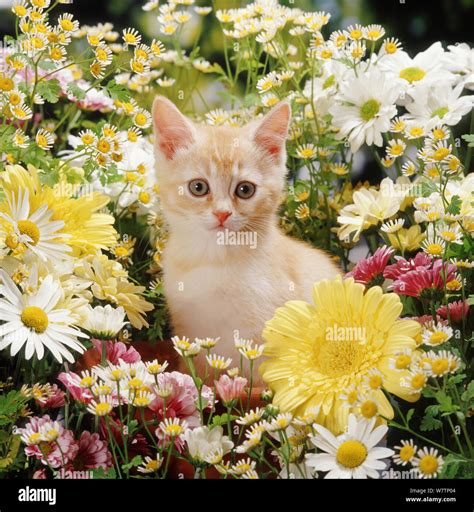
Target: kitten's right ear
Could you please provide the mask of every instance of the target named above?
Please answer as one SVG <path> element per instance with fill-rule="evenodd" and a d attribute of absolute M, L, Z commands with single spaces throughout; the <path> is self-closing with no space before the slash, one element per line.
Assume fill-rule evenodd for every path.
<path fill-rule="evenodd" d="M 171 101 L 162 96 L 157 96 L 154 101 L 152 109 L 152 114 L 154 126 L 155 142 L 157 149 L 169 160 L 173 159 L 174 155 L 179 149 L 187 147 L 194 142 L 194 129 L 191 123 L 178 109 Z"/>

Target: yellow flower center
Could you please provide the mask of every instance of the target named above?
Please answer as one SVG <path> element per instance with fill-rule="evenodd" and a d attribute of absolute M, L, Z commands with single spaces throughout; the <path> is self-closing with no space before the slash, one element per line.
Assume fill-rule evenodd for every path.
<path fill-rule="evenodd" d="M 358 394 L 356 390 L 352 390 L 354 391 L 349 392 L 347 396 L 347 401 L 349 404 L 353 404 L 357 401 L 358 397 Z"/>
<path fill-rule="evenodd" d="M 157 460 L 150 460 L 146 465 L 146 469 L 149 471 L 156 471 L 159 469 L 160 465 L 159 461 Z"/>
<path fill-rule="evenodd" d="M 407 462 L 411 460 L 414 455 L 414 448 L 410 445 L 405 445 L 400 449 L 399 456 L 401 460 Z"/>
<path fill-rule="evenodd" d="M 412 127 L 409 132 L 410 136 L 416 138 L 421 137 L 424 133 L 423 128 L 421 127 Z"/>
<path fill-rule="evenodd" d="M 364 417 L 369 419 L 373 417 L 377 414 L 377 410 L 378 410 L 376 403 L 370 400 L 366 400 L 361 406 L 360 411 L 361 413 Z"/>
<path fill-rule="evenodd" d="M 322 374 L 332 377 L 337 377 L 348 374 L 355 368 L 359 366 L 360 355 L 360 345 L 356 341 L 328 341 L 322 345 L 317 356 L 317 365 Z"/>
<path fill-rule="evenodd" d="M 458 279 L 454 279 L 446 283 L 446 288 L 451 291 L 455 291 L 460 289 L 462 285 L 462 284 Z"/>
<path fill-rule="evenodd" d="M 46 331 L 49 323 L 48 317 L 46 313 L 40 308 L 35 306 L 28 306 L 22 311 L 21 316 L 21 320 L 26 327 L 33 329 L 36 333 L 40 334 Z"/>
<path fill-rule="evenodd" d="M 29 442 L 32 444 L 37 444 L 41 439 L 41 434 L 37 432 L 32 434 L 29 437 Z"/>
<path fill-rule="evenodd" d="M 309 148 L 305 148 L 300 151 L 300 155 L 304 158 L 310 158 L 315 155 L 313 149 Z"/>
<path fill-rule="evenodd" d="M 148 204 L 150 201 L 150 194 L 147 192 L 142 191 L 142 192 L 139 193 L 138 198 L 140 202 L 144 204 Z"/>
<path fill-rule="evenodd" d="M 352 39 L 356 40 L 361 39 L 363 35 L 361 30 L 358 29 L 354 29 L 350 31 L 349 36 Z"/>
<path fill-rule="evenodd" d="M 409 67 L 400 71 L 400 75 L 399 73 L 400 78 L 404 79 L 410 83 L 411 83 L 422 80 L 425 77 L 426 73 L 424 70 L 418 67 Z"/>
<path fill-rule="evenodd" d="M 385 50 L 387 54 L 393 54 L 397 52 L 398 48 L 396 44 L 392 42 L 386 42 L 384 45 Z"/>
<path fill-rule="evenodd" d="M 366 460 L 367 454 L 367 450 L 365 446 L 360 442 L 355 440 L 349 440 L 342 443 L 339 447 L 336 454 L 336 459 L 338 463 L 345 467 L 350 469 L 358 467 Z"/>
<path fill-rule="evenodd" d="M 382 385 L 382 377 L 379 375 L 372 375 L 369 379 L 369 386 L 373 389 L 379 389 Z"/>
<path fill-rule="evenodd" d="M 63 19 L 60 21 L 60 25 L 63 30 L 67 31 L 71 31 L 74 29 L 74 25 L 72 21 L 68 19 Z"/>
<path fill-rule="evenodd" d="M 147 119 L 145 115 L 141 113 L 138 113 L 135 117 L 135 121 L 136 125 L 141 126 L 143 126 L 147 124 Z"/>
<path fill-rule="evenodd" d="M 107 153 L 110 151 L 111 147 L 110 143 L 106 140 L 104 139 L 102 139 L 98 141 L 97 146 L 98 150 L 103 153 Z"/>
<path fill-rule="evenodd" d="M 83 387 L 88 388 L 92 386 L 94 382 L 94 378 L 91 376 L 87 376 L 83 378 L 82 378 L 80 382 L 81 387 Z"/>
<path fill-rule="evenodd" d="M 118 369 L 115 369 L 111 371 L 111 375 L 114 380 L 118 381 L 122 379 L 123 377 L 123 371 Z"/>
<path fill-rule="evenodd" d="M 100 416 L 104 416 L 109 413 L 111 409 L 111 405 L 109 403 L 105 402 L 101 403 L 96 404 L 95 409 L 97 415 Z"/>
<path fill-rule="evenodd" d="M 424 455 L 426 456 L 422 457 L 419 463 L 419 468 L 422 473 L 426 475 L 431 475 L 436 473 L 439 465 L 437 458 L 431 455 Z"/>
<path fill-rule="evenodd" d="M 426 381 L 426 377 L 422 374 L 416 374 L 412 379 L 412 385 L 415 389 L 419 389 L 423 387 L 425 385 Z"/>
<path fill-rule="evenodd" d="M 434 243 L 426 246 L 426 252 L 429 254 L 438 256 L 442 254 L 443 252 L 443 247 L 439 244 Z"/>
<path fill-rule="evenodd" d="M 180 435 L 182 431 L 182 427 L 180 425 L 176 424 L 171 424 L 166 427 L 166 433 L 171 436 L 173 437 L 178 436 Z"/>
<path fill-rule="evenodd" d="M 132 378 L 134 379 L 129 380 L 128 385 L 130 389 L 137 389 L 142 387 L 143 386 L 143 382 L 141 379 L 137 378 Z"/>
<path fill-rule="evenodd" d="M 12 79 L 4 77 L 6 78 L 0 78 L 0 89 L 4 91 L 10 91 L 13 89 L 14 85 L 14 83 Z"/>
<path fill-rule="evenodd" d="M 374 99 L 370 99 L 363 104 L 360 108 L 360 116 L 363 120 L 367 122 L 376 117 L 380 109 L 380 103 Z"/>
<path fill-rule="evenodd" d="M 441 375 L 448 371 L 449 369 L 449 361 L 445 358 L 441 358 L 434 361 L 431 363 L 433 373 L 437 375 Z"/>
<path fill-rule="evenodd" d="M 400 370 L 405 369 L 410 365 L 411 361 L 411 357 L 405 354 L 401 354 L 403 355 L 398 356 L 395 361 L 395 367 Z"/>
<path fill-rule="evenodd" d="M 40 239 L 40 233 L 39 229 L 36 224 L 31 221 L 27 220 L 18 221 L 18 228 L 19 232 L 23 235 L 27 235 L 31 240 L 30 245 L 37 245 Z"/>
<path fill-rule="evenodd" d="M 89 145 L 93 143 L 94 139 L 93 135 L 91 134 L 84 134 L 81 138 L 82 142 L 86 145 Z"/>
<path fill-rule="evenodd" d="M 446 133 L 441 129 L 439 128 L 435 128 L 432 133 L 433 133 L 433 137 L 438 140 L 442 140 L 443 139 L 446 137 Z"/>
<path fill-rule="evenodd" d="M 440 332 L 435 332 L 431 334 L 430 339 L 430 343 L 433 345 L 437 345 L 447 341 L 448 337 L 446 333 L 439 331 Z"/>
<path fill-rule="evenodd" d="M 443 147 L 436 150 L 433 156 L 435 160 L 440 161 L 447 157 L 450 153 L 450 149 L 445 147 Z"/>
<path fill-rule="evenodd" d="M 452 241 L 455 240 L 456 236 L 456 234 L 451 231 L 442 231 L 440 234 L 442 238 L 448 241 Z"/>
<path fill-rule="evenodd" d="M 52 48 L 50 51 L 50 57 L 54 60 L 60 60 L 62 57 L 62 53 L 60 49 L 58 48 Z"/>
<path fill-rule="evenodd" d="M 392 155 L 394 155 L 398 156 L 404 153 L 404 146 L 400 144 L 395 144 L 391 146 L 390 150 Z"/>

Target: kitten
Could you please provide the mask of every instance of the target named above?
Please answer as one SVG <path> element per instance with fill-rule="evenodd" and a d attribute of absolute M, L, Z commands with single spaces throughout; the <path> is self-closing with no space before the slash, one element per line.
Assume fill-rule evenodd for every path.
<path fill-rule="evenodd" d="M 278 104 L 262 119 L 255 120 L 243 127 L 219 127 L 196 124 L 181 114 L 172 102 L 163 97 L 156 97 L 153 107 L 155 138 L 156 168 L 164 214 L 169 225 L 170 233 L 163 259 L 165 293 L 175 335 L 192 338 L 221 337 L 215 352 L 232 358 L 234 367 L 238 365 L 239 357 L 234 345 L 235 338 L 253 339 L 259 344 L 265 322 L 273 317 L 276 308 L 293 299 L 311 300 L 311 293 L 314 282 L 337 275 L 340 271 L 326 254 L 304 243 L 285 236 L 278 227 L 277 210 L 281 202 L 286 173 L 286 158 L 285 143 L 291 115 L 290 105 L 285 102 Z M 202 354 L 196 361 L 202 372 L 204 361 Z"/>

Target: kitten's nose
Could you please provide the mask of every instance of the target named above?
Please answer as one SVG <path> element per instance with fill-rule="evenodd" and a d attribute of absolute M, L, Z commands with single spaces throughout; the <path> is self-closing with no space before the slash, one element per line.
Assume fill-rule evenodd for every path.
<path fill-rule="evenodd" d="M 233 212 L 227 211 L 223 211 L 217 210 L 219 211 L 213 211 L 213 215 L 218 219 L 220 227 L 221 226 L 223 226 L 228 217 L 230 217 L 232 213 Z"/>

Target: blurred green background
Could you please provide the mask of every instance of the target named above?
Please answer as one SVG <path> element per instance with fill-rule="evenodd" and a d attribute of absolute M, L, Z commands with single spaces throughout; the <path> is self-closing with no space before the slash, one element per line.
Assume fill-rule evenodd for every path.
<path fill-rule="evenodd" d="M 329 30 L 345 27 L 352 23 L 359 22 L 363 24 L 380 23 L 386 28 L 388 35 L 399 38 L 411 52 L 417 52 L 425 48 L 435 41 L 440 40 L 446 44 L 453 44 L 457 42 L 473 42 L 474 34 L 472 24 L 474 17 L 474 0 L 284 0 L 280 3 L 309 10 L 323 10 L 331 13 L 332 17 Z M 135 26 L 151 37 L 157 36 L 156 23 L 156 12 L 146 13 L 141 8 L 146 0 L 74 0 L 73 5 L 64 5 L 63 9 L 74 13 L 82 23 L 91 24 L 108 21 L 113 22 L 117 30 L 130 26 Z M 9 13 L 13 0 L 0 0 L 0 34 L 12 34 L 13 16 Z M 203 49 L 207 57 L 214 57 L 219 48 L 215 44 L 212 27 L 206 27 L 210 28 L 207 43 Z M 244 6 L 249 2 L 239 0 L 216 0 L 213 4 L 218 8 L 224 8 Z M 212 5 L 209 0 L 198 0 L 197 5 Z M 206 23 L 212 25 L 212 17 L 206 17 Z"/>

